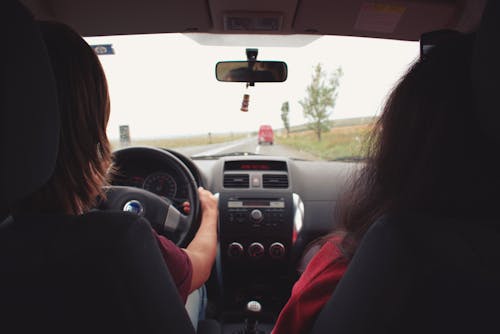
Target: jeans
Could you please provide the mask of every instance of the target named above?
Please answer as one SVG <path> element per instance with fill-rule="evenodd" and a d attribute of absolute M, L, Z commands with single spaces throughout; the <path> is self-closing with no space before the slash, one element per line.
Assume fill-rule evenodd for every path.
<path fill-rule="evenodd" d="M 206 289 L 203 284 L 201 287 L 191 293 L 188 297 L 185 306 L 187 312 L 195 329 L 197 329 L 198 321 L 205 319 L 205 313 L 207 302 L 207 298 Z"/>

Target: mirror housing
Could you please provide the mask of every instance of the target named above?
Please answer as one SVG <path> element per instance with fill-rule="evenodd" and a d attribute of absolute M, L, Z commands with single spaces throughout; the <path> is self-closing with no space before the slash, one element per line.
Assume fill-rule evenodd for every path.
<path fill-rule="evenodd" d="M 263 82 L 284 82 L 287 78 L 287 67 L 286 63 L 279 61 L 225 61 L 216 63 L 216 77 L 218 81 L 229 82 L 242 82 L 246 83 Z"/>

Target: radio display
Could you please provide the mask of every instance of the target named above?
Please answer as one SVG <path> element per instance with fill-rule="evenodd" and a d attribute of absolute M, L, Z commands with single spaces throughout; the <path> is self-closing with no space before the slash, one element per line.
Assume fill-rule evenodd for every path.
<path fill-rule="evenodd" d="M 242 205 L 243 203 L 243 207 L 269 207 L 270 205 L 270 201 L 266 201 L 248 200 L 243 200 Z"/>
<path fill-rule="evenodd" d="M 228 208 L 270 208 L 281 209 L 285 208 L 285 203 L 283 199 L 272 199 L 268 200 L 256 199 L 236 199 L 232 200 L 229 200 L 227 203 Z"/>

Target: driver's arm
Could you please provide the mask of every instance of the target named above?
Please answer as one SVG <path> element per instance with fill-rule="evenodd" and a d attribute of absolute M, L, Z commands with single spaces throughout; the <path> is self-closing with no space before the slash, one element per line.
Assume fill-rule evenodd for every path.
<path fill-rule="evenodd" d="M 186 253 L 191 261 L 193 271 L 192 276 L 190 292 L 194 291 L 204 284 L 208 279 L 216 257 L 217 239 L 218 202 L 215 196 L 211 192 L 201 188 L 198 189 L 202 213 L 200 226 L 196 234 L 190 244 L 184 249 Z"/>

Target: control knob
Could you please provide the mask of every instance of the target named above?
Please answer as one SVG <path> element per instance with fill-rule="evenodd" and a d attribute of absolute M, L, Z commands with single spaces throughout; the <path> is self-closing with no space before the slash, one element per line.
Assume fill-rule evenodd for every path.
<path fill-rule="evenodd" d="M 285 253 L 285 247 L 282 243 L 278 242 L 274 242 L 276 243 L 271 244 L 269 248 L 269 255 L 274 259 L 280 259 L 284 257 Z"/>
<path fill-rule="evenodd" d="M 248 249 L 248 253 L 251 258 L 258 258 L 262 257 L 265 253 L 265 251 L 264 247 L 261 243 L 257 242 L 251 243 Z"/>
<path fill-rule="evenodd" d="M 228 256 L 232 258 L 238 258 L 242 256 L 244 252 L 244 248 L 243 247 L 240 243 L 236 242 L 231 242 L 233 243 L 229 244 L 227 252 Z"/>
<path fill-rule="evenodd" d="M 263 219 L 263 215 L 261 211 L 257 209 L 255 209 L 251 211 L 250 216 L 251 220 L 253 220 L 255 222 L 259 222 Z"/>

